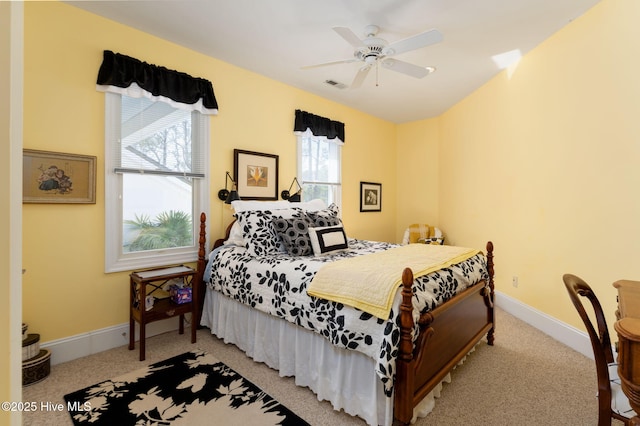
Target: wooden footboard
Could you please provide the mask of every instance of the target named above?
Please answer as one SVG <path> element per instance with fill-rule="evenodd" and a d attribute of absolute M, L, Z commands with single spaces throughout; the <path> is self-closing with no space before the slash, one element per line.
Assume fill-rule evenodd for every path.
<path fill-rule="evenodd" d="M 413 415 L 413 409 L 428 393 L 432 391 L 457 364 L 482 338 L 486 332 L 488 344 L 493 346 L 495 321 L 494 309 L 493 256 L 493 244 L 489 241 L 486 246 L 489 277 L 488 282 L 481 282 L 467 289 L 435 309 L 421 316 L 418 323 L 420 331 L 414 348 L 411 337 L 414 324 L 412 315 L 413 273 L 409 268 L 404 270 L 402 278 L 402 295 L 403 301 L 400 308 L 401 338 L 396 366 L 394 416 L 400 423 L 409 424 Z"/>

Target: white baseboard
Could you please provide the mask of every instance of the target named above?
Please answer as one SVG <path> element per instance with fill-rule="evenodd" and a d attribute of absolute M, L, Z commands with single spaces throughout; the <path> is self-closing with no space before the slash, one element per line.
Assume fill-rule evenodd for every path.
<path fill-rule="evenodd" d="M 593 354 L 589 338 L 587 334 L 523 303 L 503 293 L 496 291 L 495 305 L 508 313 L 538 329 L 557 340 L 588 357 L 593 360 Z M 128 345 L 129 337 L 129 324 L 122 324 L 43 343 L 39 346 L 51 350 L 51 365 L 57 364 L 93 354 L 120 346 Z M 156 322 L 147 325 L 146 332 L 148 337 L 178 329 L 178 322 L 176 317 Z M 139 327 L 136 322 L 136 342 L 139 338 Z M 140 350 L 137 344 L 135 351 Z M 497 325 L 499 334 L 499 322 Z"/>
<path fill-rule="evenodd" d="M 129 324 L 125 323 L 64 338 L 41 343 L 39 347 L 49 349 L 51 353 L 51 365 L 62 363 L 124 345 L 128 345 L 129 341 Z M 150 337 L 170 331 L 178 331 L 178 317 L 163 320 L 151 323 L 146 325 L 146 336 Z M 190 320 L 189 315 L 185 315 L 185 335 L 190 327 Z M 136 321 L 135 326 L 135 341 L 138 342 L 139 338 L 139 325 Z M 132 352 L 139 351 L 139 344 Z"/>
<path fill-rule="evenodd" d="M 594 359 L 593 350 L 587 333 L 579 330 L 523 303 L 518 300 L 500 292 L 496 291 L 496 295 L 495 300 L 496 306 L 519 319 L 540 330 L 551 337 L 579 352 L 591 359 Z M 497 330 L 499 330 L 499 322 L 497 322 Z"/>

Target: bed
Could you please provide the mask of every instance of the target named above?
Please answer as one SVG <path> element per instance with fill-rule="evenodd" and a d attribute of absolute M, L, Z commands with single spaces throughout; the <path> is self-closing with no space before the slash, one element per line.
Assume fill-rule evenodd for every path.
<path fill-rule="evenodd" d="M 225 238 L 216 241 L 211 252 L 206 248 L 206 217 L 201 213 L 199 251 L 196 280 L 202 285 L 198 294 L 204 294 L 199 313 L 200 324 L 211 329 L 212 334 L 237 346 L 255 360 L 278 370 L 281 376 L 294 376 L 297 385 L 309 387 L 320 400 L 328 400 L 334 408 L 362 418 L 370 425 L 407 424 L 431 411 L 434 398 L 449 374 L 486 335 L 488 344 L 493 345 L 495 328 L 493 270 L 493 244 L 488 242 L 484 253 L 470 254 L 465 260 L 415 277 L 412 268 L 402 269 L 400 283 L 392 296 L 388 319 L 373 315 L 365 308 L 312 296 L 308 294 L 323 267 L 366 258 L 361 254 L 376 256 L 400 250 L 399 245 L 358 240 L 344 236 L 347 247 L 313 255 L 319 243 L 314 230 L 338 229 L 342 226 L 336 209 L 318 204 L 274 202 L 270 204 L 243 203 L 236 205 L 236 220 L 227 227 Z M 289 226 L 301 217 L 312 231 L 311 250 L 303 244 L 303 254 L 298 253 L 284 233 L 279 232 L 277 219 Z M 281 240 L 273 243 L 274 235 Z"/>

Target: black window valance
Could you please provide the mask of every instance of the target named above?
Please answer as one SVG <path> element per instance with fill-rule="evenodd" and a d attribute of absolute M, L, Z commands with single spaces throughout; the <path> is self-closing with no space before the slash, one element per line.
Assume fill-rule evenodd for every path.
<path fill-rule="evenodd" d="M 196 110 L 208 115 L 217 114 L 218 106 L 213 90 L 212 83 L 206 79 L 194 77 L 187 74 L 144 62 L 134 58 L 107 50 L 105 50 L 102 64 L 98 72 L 97 89 L 101 91 L 108 91 L 125 94 L 135 97 L 161 98 L 168 101 L 178 108 Z"/>
<path fill-rule="evenodd" d="M 344 143 L 345 141 L 345 127 L 344 123 L 332 120 L 300 110 L 296 110 L 295 115 L 294 132 L 304 132 L 308 130 L 315 136 L 323 136 L 329 139 L 338 139 Z"/>

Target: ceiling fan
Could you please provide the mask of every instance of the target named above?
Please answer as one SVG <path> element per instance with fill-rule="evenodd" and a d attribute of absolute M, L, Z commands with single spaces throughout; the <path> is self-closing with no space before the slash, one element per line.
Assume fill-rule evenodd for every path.
<path fill-rule="evenodd" d="M 391 70 L 417 78 L 422 78 L 434 71 L 435 67 L 424 67 L 416 65 L 393 58 L 396 55 L 428 46 L 442 41 L 443 35 L 437 30 L 433 29 L 390 44 L 384 39 L 376 37 L 380 29 L 375 25 L 368 25 L 365 29 L 366 38 L 360 39 L 351 29 L 344 27 L 334 27 L 333 30 L 355 48 L 353 58 L 302 67 L 305 69 L 354 62 L 363 62 L 363 66 L 358 71 L 350 87 L 355 89 L 361 85 L 371 68 L 380 65 Z"/>

